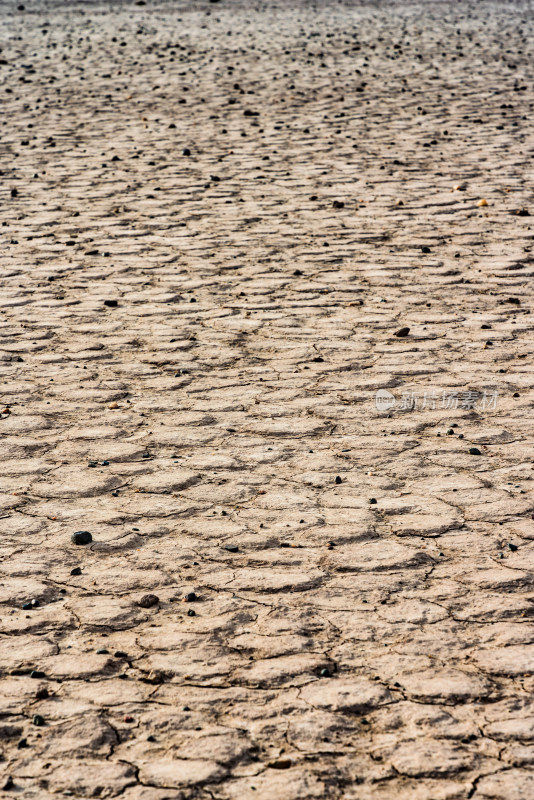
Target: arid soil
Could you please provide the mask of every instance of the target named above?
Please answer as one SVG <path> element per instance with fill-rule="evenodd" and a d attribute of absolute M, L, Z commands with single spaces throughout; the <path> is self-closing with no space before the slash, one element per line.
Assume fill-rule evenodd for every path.
<path fill-rule="evenodd" d="M 534 603 L 533 298 L 534 12 L 530 2 L 315 3 L 307 2 L 44 2 L 0 3 L 1 464 L 0 501 L 0 798 L 120 797 L 126 800 L 529 800 L 534 797 Z"/>

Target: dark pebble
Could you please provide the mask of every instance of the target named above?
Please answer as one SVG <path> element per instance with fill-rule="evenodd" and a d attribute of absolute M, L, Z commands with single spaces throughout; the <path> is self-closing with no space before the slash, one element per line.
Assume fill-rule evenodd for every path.
<path fill-rule="evenodd" d="M 151 608 L 159 604 L 160 600 L 156 595 L 152 594 L 147 594 L 140 599 L 137 604 L 141 607 L 146 609 Z"/>
<path fill-rule="evenodd" d="M 394 336 L 402 338 L 408 336 L 410 329 L 409 327 L 403 327 L 394 333 Z"/>
<path fill-rule="evenodd" d="M 369 501 L 370 504 L 377 504 L 377 500 L 375 498 L 371 498 Z"/>
<path fill-rule="evenodd" d="M 44 719 L 41 715 L 37 714 L 33 717 L 32 721 L 33 725 L 41 727 L 45 724 L 45 720 Z"/>
<path fill-rule="evenodd" d="M 336 476 L 335 481 L 336 484 L 341 484 L 342 482 L 342 478 L 340 476 Z"/>
<path fill-rule="evenodd" d="M 18 195 L 18 191 L 16 188 L 12 188 L 10 193 L 12 198 L 16 198 Z"/>
<path fill-rule="evenodd" d="M 323 677 L 331 677 L 330 671 L 327 668 L 323 668 L 320 673 L 320 676 Z"/>
<path fill-rule="evenodd" d="M 87 531 L 79 531 L 72 534 L 71 539 L 72 542 L 77 545 L 86 545 L 92 542 L 92 534 Z"/>
<path fill-rule="evenodd" d="M 510 551 L 515 552 L 518 550 L 518 546 L 512 543 L 508 543 L 508 547 Z"/>
<path fill-rule="evenodd" d="M 114 653 L 114 657 L 117 658 L 124 659 L 128 658 L 128 654 L 126 652 L 122 651 L 119 650 Z"/>
<path fill-rule="evenodd" d="M 109 650 L 108 650 L 105 648 L 101 648 L 96 651 L 96 654 L 109 654 Z"/>
<path fill-rule="evenodd" d="M 474 447 L 469 449 L 469 454 L 473 455 L 478 456 L 482 455 L 481 451 L 477 448 Z"/>
<path fill-rule="evenodd" d="M 71 576 L 78 576 L 82 574 L 82 571 L 80 567 L 76 567 L 72 569 L 70 573 Z"/>
<path fill-rule="evenodd" d="M 224 549 L 232 553 L 235 553 L 239 551 L 239 547 L 237 545 L 231 544 L 229 544 L 224 546 Z"/>
<path fill-rule="evenodd" d="M 193 602 L 197 600 L 197 595 L 193 592 L 189 592 L 191 593 L 186 594 L 184 598 L 185 601 L 188 602 Z"/>
<path fill-rule="evenodd" d="M 336 209 L 340 209 L 344 208 L 344 204 L 345 205 L 343 201 L 334 201 L 333 204 L 333 208 Z"/>
<path fill-rule="evenodd" d="M 427 246 L 422 246 L 421 249 L 422 253 L 427 254 L 431 253 L 431 249 Z"/>
<path fill-rule="evenodd" d="M 37 679 L 44 679 L 46 676 L 45 672 L 38 670 L 32 670 L 30 673 L 30 678 Z"/>
<path fill-rule="evenodd" d="M 104 306 L 110 307 L 110 308 L 114 307 L 113 308 L 118 306 L 118 301 L 115 299 L 107 299 L 109 300 L 104 300 Z"/>
<path fill-rule="evenodd" d="M 48 698 L 49 697 L 49 693 L 46 687 L 41 687 L 43 688 L 38 689 L 35 696 L 37 700 L 43 700 Z"/>
<path fill-rule="evenodd" d="M 184 148 L 182 152 L 183 155 L 186 156 L 190 156 L 191 154 L 191 152 L 189 148 Z"/>
<path fill-rule="evenodd" d="M 196 612 L 192 609 L 188 610 L 188 617 L 189 615 L 191 617 L 196 616 Z"/>

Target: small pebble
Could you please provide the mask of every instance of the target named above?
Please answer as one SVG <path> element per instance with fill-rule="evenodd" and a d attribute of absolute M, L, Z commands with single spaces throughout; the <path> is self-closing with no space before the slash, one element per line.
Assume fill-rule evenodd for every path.
<path fill-rule="evenodd" d="M 477 203 L 477 207 L 484 207 L 488 206 L 488 203 L 486 199 L 482 198 Z"/>
<path fill-rule="evenodd" d="M 232 553 L 235 553 L 239 551 L 239 547 L 237 545 L 233 544 L 229 544 L 224 546 L 224 549 Z"/>
<path fill-rule="evenodd" d="M 118 301 L 115 299 L 106 299 L 108 300 L 104 300 L 104 306 L 108 307 L 113 308 L 118 306 Z"/>
<path fill-rule="evenodd" d="M 42 726 L 46 723 L 44 719 L 41 715 L 37 714 L 32 718 L 32 723 L 36 726 Z"/>
<path fill-rule="evenodd" d="M 146 609 L 151 608 L 159 604 L 160 601 L 157 595 L 151 594 L 146 594 L 139 600 L 137 604 L 141 607 Z"/>
<path fill-rule="evenodd" d="M 191 592 L 187 594 L 186 594 L 184 598 L 185 603 L 186 602 L 193 602 L 197 600 L 197 596 L 195 592 Z"/>
<path fill-rule="evenodd" d="M 400 338 L 408 336 L 410 329 L 409 327 L 403 327 L 394 333 L 394 337 L 395 336 Z"/>
<path fill-rule="evenodd" d="M 71 539 L 72 543 L 78 545 L 86 545 L 92 542 L 92 534 L 87 531 L 79 531 L 72 534 Z"/>
<path fill-rule="evenodd" d="M 340 476 L 336 476 L 335 481 L 336 484 L 341 484 L 342 482 L 342 478 Z"/>
<path fill-rule="evenodd" d="M 82 574 L 82 571 L 80 567 L 76 567 L 72 569 L 70 573 L 71 576 L 78 576 Z"/>
<path fill-rule="evenodd" d="M 473 447 L 469 449 L 469 454 L 473 455 L 478 456 L 482 455 L 481 451 L 477 448 Z"/>

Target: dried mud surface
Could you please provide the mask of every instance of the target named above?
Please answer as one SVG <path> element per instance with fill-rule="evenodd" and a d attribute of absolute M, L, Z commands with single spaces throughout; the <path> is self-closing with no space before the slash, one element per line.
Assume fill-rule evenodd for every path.
<path fill-rule="evenodd" d="M 126 800 L 379 800 L 526 800 L 534 796 L 533 539 L 532 361 L 534 20 L 531 3 L 151 3 L 0 3 L 1 263 L 0 364 L 2 377 L 0 521 L 0 797 L 120 797 Z M 383 388 L 398 398 L 390 411 L 377 411 L 374 393 Z M 498 398 L 486 407 L 469 407 L 474 392 Z M 93 534 L 87 546 L 70 541 L 77 530 Z"/>

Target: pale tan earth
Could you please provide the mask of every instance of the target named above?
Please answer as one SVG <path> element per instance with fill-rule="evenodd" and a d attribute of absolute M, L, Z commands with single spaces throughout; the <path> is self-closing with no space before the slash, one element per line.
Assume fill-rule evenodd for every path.
<path fill-rule="evenodd" d="M 0 798 L 120 797 L 126 800 L 465 800 L 531 800 L 534 796 L 534 698 L 533 288 L 534 18 L 531 3 L 300 3 L 294 2 L 52 3 L 1 3 L 1 364 Z M 375 408 L 376 390 L 390 389 L 398 401 L 390 411 Z M 466 392 L 486 393 L 493 403 L 469 408 Z M 70 536 L 79 530 L 92 532 L 92 544 L 76 546 Z M 415 409 L 401 398 L 417 394 Z"/>

